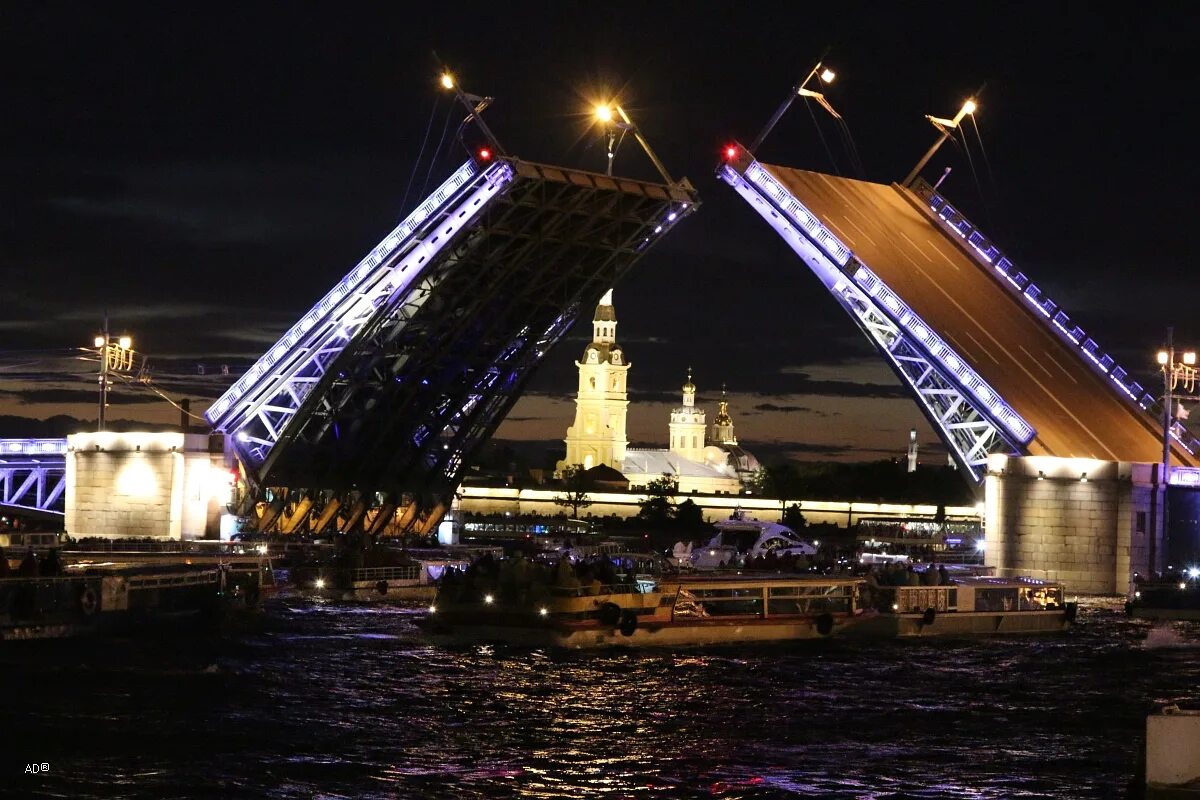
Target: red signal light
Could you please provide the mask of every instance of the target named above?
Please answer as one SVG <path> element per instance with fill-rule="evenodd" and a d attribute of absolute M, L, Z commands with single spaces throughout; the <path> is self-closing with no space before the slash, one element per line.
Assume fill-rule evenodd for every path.
<path fill-rule="evenodd" d="M 725 146 L 724 153 L 726 160 L 731 160 L 736 157 L 738 151 L 736 146 L 732 145 Z"/>
<path fill-rule="evenodd" d="M 492 156 L 492 152 L 489 148 L 483 147 L 478 152 L 478 157 L 480 161 L 487 161 L 491 160 Z"/>

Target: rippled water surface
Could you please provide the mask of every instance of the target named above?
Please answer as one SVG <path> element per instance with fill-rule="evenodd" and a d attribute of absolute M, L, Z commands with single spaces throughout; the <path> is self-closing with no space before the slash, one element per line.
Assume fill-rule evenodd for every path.
<path fill-rule="evenodd" d="M 1125 619 L 1114 602 L 1086 602 L 1075 630 L 1057 637 L 852 643 L 829 641 L 749 649 L 564 655 L 486 647 L 448 650 L 425 644 L 414 623 L 422 611 L 400 608 L 278 605 L 252 628 L 218 640 L 75 642 L 0 650 L 0 725 L 6 760 L 0 791 L 14 796 L 109 797 L 585 798 L 682 797 L 765 798 L 1122 798 L 1136 773 L 1146 714 L 1160 704 L 1200 698 L 1200 628 L 1181 623 L 1145 642 L 1150 625 Z M 50 764 L 46 775 L 23 775 L 26 763 Z"/>

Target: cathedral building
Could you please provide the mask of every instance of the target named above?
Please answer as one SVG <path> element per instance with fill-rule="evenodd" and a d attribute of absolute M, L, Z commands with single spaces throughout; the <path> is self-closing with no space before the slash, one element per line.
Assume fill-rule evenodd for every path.
<path fill-rule="evenodd" d="M 760 466 L 752 455 L 738 446 L 723 389 L 719 409 L 709 437 L 705 409 L 695 406 L 696 392 L 690 368 L 682 392 L 681 405 L 672 410 L 668 425 L 668 449 L 629 448 L 626 431 L 628 400 L 627 378 L 631 366 L 616 340 L 616 317 L 610 289 L 601 300 L 593 317 L 593 338 L 576 364 L 579 371 L 575 423 L 566 430 L 566 457 L 557 464 L 559 471 L 576 464 L 588 470 L 604 464 L 623 474 L 633 491 L 666 474 L 678 482 L 678 493 L 741 494 Z"/>

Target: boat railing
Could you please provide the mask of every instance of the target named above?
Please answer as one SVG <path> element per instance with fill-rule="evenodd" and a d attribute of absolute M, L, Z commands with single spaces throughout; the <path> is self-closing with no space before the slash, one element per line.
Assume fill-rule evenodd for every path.
<path fill-rule="evenodd" d="M 379 567 L 370 567 L 357 569 L 352 572 L 351 577 L 352 582 L 369 581 L 416 580 L 420 578 L 421 564 L 414 565 Z"/>
<path fill-rule="evenodd" d="M 563 597 L 578 597 L 607 595 L 636 594 L 644 593 L 636 581 L 608 584 L 601 584 L 598 588 L 590 585 L 573 586 L 557 585 L 548 587 L 549 593 L 554 596 Z"/>
<path fill-rule="evenodd" d="M 125 576 L 129 591 L 135 591 L 192 585 L 212 584 L 217 582 L 219 570 L 214 569 L 192 570 L 185 572 L 138 574 Z"/>

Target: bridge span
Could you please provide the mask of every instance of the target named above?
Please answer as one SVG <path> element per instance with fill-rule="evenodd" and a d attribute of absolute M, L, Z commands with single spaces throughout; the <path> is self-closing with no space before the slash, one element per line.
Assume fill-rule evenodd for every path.
<path fill-rule="evenodd" d="M 1100 346 L 985 236 L 929 185 L 919 181 L 911 188 L 873 183 L 761 163 L 739 146 L 718 172 L 784 238 L 853 318 L 912 393 L 961 466 L 981 481 L 989 452 L 1156 463 L 1162 456 L 1161 411 L 1155 396 L 1134 381 Z M 1184 466 L 1198 466 L 1197 441 L 1176 422 L 1173 453 Z"/>

